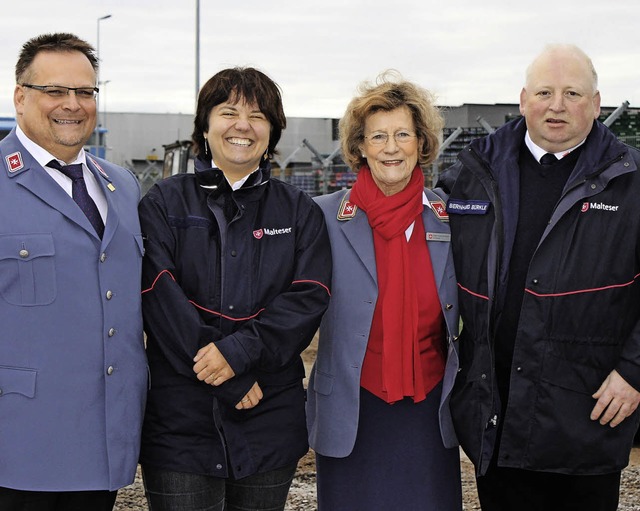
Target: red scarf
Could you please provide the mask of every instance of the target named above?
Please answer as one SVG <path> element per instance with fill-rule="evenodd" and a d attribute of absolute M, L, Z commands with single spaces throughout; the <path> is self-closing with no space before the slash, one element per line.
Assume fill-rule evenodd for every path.
<path fill-rule="evenodd" d="M 417 293 L 411 273 L 408 244 L 404 233 L 423 211 L 423 194 L 424 178 L 419 165 L 414 169 L 409 182 L 403 190 L 391 196 L 385 196 L 374 181 L 367 165 L 361 168 L 350 195 L 350 201 L 366 212 L 373 235 L 378 281 L 378 300 L 374 314 L 381 314 L 382 336 L 382 383 L 386 401 L 390 403 L 401 400 L 406 396 L 412 396 L 415 403 L 425 398 L 418 341 L 418 306 Z"/>

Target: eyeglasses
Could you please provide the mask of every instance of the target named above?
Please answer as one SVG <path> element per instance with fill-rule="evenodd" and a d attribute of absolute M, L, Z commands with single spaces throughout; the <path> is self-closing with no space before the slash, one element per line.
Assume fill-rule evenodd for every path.
<path fill-rule="evenodd" d="M 372 145 L 379 146 L 387 144 L 389 138 L 389 134 L 382 132 L 377 132 L 370 135 L 363 137 Z M 414 140 L 417 136 L 417 134 L 406 131 L 398 131 L 392 135 L 397 144 L 403 144 L 408 143 Z"/>
<path fill-rule="evenodd" d="M 75 87 L 41 85 L 25 84 L 20 84 L 24 87 L 37 90 L 45 94 L 53 99 L 62 99 L 72 91 L 74 92 L 78 101 L 86 101 L 95 99 L 96 96 L 100 89 L 96 87 L 85 87 L 73 88 Z"/>

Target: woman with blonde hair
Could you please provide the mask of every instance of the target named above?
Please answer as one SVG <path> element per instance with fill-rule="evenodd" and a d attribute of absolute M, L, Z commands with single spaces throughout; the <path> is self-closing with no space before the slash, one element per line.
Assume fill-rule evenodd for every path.
<path fill-rule="evenodd" d="M 374 84 L 365 83 L 349 105 L 339 125 L 344 158 L 359 175 L 352 189 L 317 198 L 327 220 L 333 260 L 332 299 L 321 324 L 318 354 L 309 383 L 307 410 L 310 444 L 316 454 L 319 511 L 387 509 L 457 511 L 461 509 L 459 452 L 448 409 L 448 400 L 457 368 L 456 340 L 458 325 L 457 292 L 450 247 L 450 235 L 443 194 L 425 188 L 422 167 L 431 163 L 437 156 L 443 120 L 429 91 L 388 72 Z"/>

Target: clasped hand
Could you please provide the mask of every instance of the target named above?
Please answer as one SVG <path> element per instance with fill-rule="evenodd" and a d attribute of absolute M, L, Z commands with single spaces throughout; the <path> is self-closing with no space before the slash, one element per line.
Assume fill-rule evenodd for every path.
<path fill-rule="evenodd" d="M 194 359 L 193 371 L 196 373 L 198 380 L 214 386 L 218 386 L 234 377 L 235 373 L 218 348 L 213 343 L 209 343 L 198 351 Z M 264 395 L 256 381 L 249 391 L 235 407 L 237 409 L 250 409 L 257 405 Z"/>

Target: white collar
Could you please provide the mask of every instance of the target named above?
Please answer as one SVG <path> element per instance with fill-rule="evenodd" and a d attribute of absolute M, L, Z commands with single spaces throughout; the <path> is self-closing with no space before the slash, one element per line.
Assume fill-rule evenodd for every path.
<path fill-rule="evenodd" d="M 213 159 L 212 158 L 211 163 L 212 168 L 215 168 L 220 170 L 223 174 L 227 180 L 233 191 L 240 189 L 250 176 L 254 173 L 260 168 L 258 167 L 253 171 L 248 174 L 239 180 L 232 184 L 231 183 L 227 178 L 226 175 L 223 170 L 218 167 L 215 163 Z"/>
<path fill-rule="evenodd" d="M 528 148 L 535 159 L 539 162 L 543 155 L 549 153 L 534 143 L 531 138 L 528 129 L 525 136 L 525 142 Z M 550 153 L 555 155 L 557 159 L 561 159 L 580 146 L 586 141 L 586 139 L 581 142 L 575 146 L 567 150 L 556 153 Z"/>
<path fill-rule="evenodd" d="M 413 232 L 413 230 L 415 225 L 415 221 L 410 224 L 410 225 L 406 230 L 405 232 L 406 240 L 409 241 Z M 423 206 L 429 204 L 429 201 L 423 189 L 422 196 L 422 198 Z"/>
<path fill-rule="evenodd" d="M 67 163 L 57 158 L 27 137 L 25 133 L 21 130 L 20 126 L 16 126 L 16 136 L 20 142 L 34 159 L 43 167 L 47 166 L 52 159 L 56 159 L 61 162 L 61 164 L 66 165 Z M 86 165 L 86 157 L 84 149 L 82 148 L 72 163 L 81 163 Z"/>

